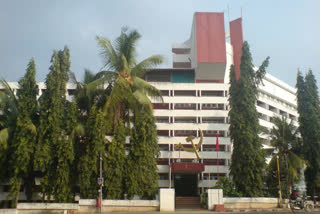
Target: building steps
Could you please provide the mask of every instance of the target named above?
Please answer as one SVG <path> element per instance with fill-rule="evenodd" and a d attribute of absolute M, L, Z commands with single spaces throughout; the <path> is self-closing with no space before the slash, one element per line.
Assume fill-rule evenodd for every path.
<path fill-rule="evenodd" d="M 179 207 L 200 207 L 200 197 L 176 197 L 175 201 L 175 205 Z"/>

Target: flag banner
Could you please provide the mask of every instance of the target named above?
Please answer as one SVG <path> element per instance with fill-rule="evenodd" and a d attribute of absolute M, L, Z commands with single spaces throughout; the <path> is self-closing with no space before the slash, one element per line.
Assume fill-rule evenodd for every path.
<path fill-rule="evenodd" d="M 219 133 L 217 133 L 216 136 L 216 151 L 219 151 Z"/>

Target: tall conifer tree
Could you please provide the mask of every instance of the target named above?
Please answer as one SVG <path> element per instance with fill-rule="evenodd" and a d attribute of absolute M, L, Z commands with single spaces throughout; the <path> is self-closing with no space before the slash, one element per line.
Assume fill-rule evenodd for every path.
<path fill-rule="evenodd" d="M 237 81 L 233 65 L 231 68 L 230 77 L 230 98 L 229 96 L 230 110 L 229 114 L 230 120 L 230 128 L 229 128 L 234 150 L 232 156 L 230 170 L 236 189 L 239 192 L 244 196 L 248 196 L 250 197 L 262 195 L 263 184 L 264 156 L 262 150 L 262 145 L 259 136 L 260 128 L 258 118 L 258 114 L 255 105 L 257 98 L 258 92 L 257 88 L 265 73 L 265 68 L 268 66 L 269 58 L 264 61 L 256 72 L 254 69 L 248 43 L 244 42 L 242 49 L 242 53 L 240 69 L 240 77 Z"/>
<path fill-rule="evenodd" d="M 19 89 L 17 90 L 18 106 L 18 113 L 15 131 L 14 131 L 12 143 L 12 148 L 13 152 L 11 156 L 11 162 L 10 164 L 13 176 L 10 183 L 11 187 L 9 196 L 14 196 L 14 206 L 18 201 L 20 189 L 23 179 L 24 181 L 24 187 L 26 187 L 26 192 L 27 200 L 32 200 L 32 189 L 34 177 L 33 172 L 33 159 L 36 140 L 36 126 L 37 96 L 38 90 L 35 78 L 36 72 L 36 68 L 35 64 L 34 59 L 31 59 L 28 65 L 25 76 L 19 82 Z"/>
<path fill-rule="evenodd" d="M 130 141 L 129 154 L 127 158 L 127 170 L 126 181 L 127 187 L 128 197 L 131 198 L 136 194 L 140 196 L 140 198 L 145 199 L 153 199 L 158 191 L 158 181 L 159 177 L 157 171 L 157 167 L 156 158 L 159 153 L 159 149 L 157 135 L 157 130 L 153 113 L 145 109 L 143 110 L 137 111 L 135 115 L 134 126 L 132 130 L 132 136 Z"/>
<path fill-rule="evenodd" d="M 123 121 L 119 120 L 118 124 L 115 124 L 113 137 L 112 142 L 107 144 L 106 155 L 107 155 L 105 163 L 103 169 L 105 181 L 104 182 L 104 196 L 108 199 L 123 199 L 125 191 L 125 164 L 126 158 L 125 149 L 126 133 L 126 128 Z"/>
<path fill-rule="evenodd" d="M 79 175 L 80 193 L 82 198 L 96 198 L 98 195 L 97 189 L 98 189 L 97 179 L 99 174 L 99 164 L 100 156 L 105 160 L 105 123 L 104 116 L 101 110 L 94 104 L 91 109 L 87 125 L 87 132 L 85 141 L 83 147 L 84 151 L 81 156 L 78 164 Z"/>
<path fill-rule="evenodd" d="M 44 176 L 42 179 L 42 191 L 50 197 L 52 194 L 56 200 L 60 202 L 65 202 L 70 200 L 68 186 L 70 184 L 67 180 L 71 177 L 65 177 L 70 175 L 69 171 L 71 167 L 65 167 L 73 162 L 73 148 L 67 140 L 67 134 L 64 126 L 65 124 L 66 99 L 65 95 L 66 91 L 66 83 L 68 80 L 68 73 L 70 70 L 70 55 L 69 50 L 66 46 L 63 51 L 54 51 L 51 60 L 50 72 L 47 76 L 46 83 L 46 89 L 40 100 L 40 124 L 37 144 L 35 156 L 35 166 L 42 171 Z"/>
<path fill-rule="evenodd" d="M 298 72 L 297 77 L 297 82 L 296 86 L 297 90 L 297 97 L 299 118 L 299 122 L 300 126 L 299 128 L 301 135 L 303 139 L 304 157 L 309 163 L 307 168 L 305 172 L 305 176 L 307 184 L 307 189 L 308 195 L 314 195 L 320 192 L 319 187 L 320 171 L 320 103 L 318 94 L 318 90 L 315 78 L 311 70 L 309 70 L 304 79 L 300 72 Z"/>

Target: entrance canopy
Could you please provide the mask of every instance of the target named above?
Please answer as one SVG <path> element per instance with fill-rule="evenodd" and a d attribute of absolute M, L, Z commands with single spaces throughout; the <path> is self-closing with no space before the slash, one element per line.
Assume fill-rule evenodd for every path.
<path fill-rule="evenodd" d="M 173 173 L 194 173 L 203 172 L 204 170 L 204 164 L 202 163 L 198 163 L 180 162 L 174 162 L 176 163 L 171 163 L 171 169 Z"/>

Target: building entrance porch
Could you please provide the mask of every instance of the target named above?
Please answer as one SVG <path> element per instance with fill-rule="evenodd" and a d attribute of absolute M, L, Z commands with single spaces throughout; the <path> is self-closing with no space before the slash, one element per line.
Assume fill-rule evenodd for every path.
<path fill-rule="evenodd" d="M 197 174 L 174 174 L 174 183 L 175 193 L 177 197 L 194 196 L 198 196 L 198 178 Z"/>

